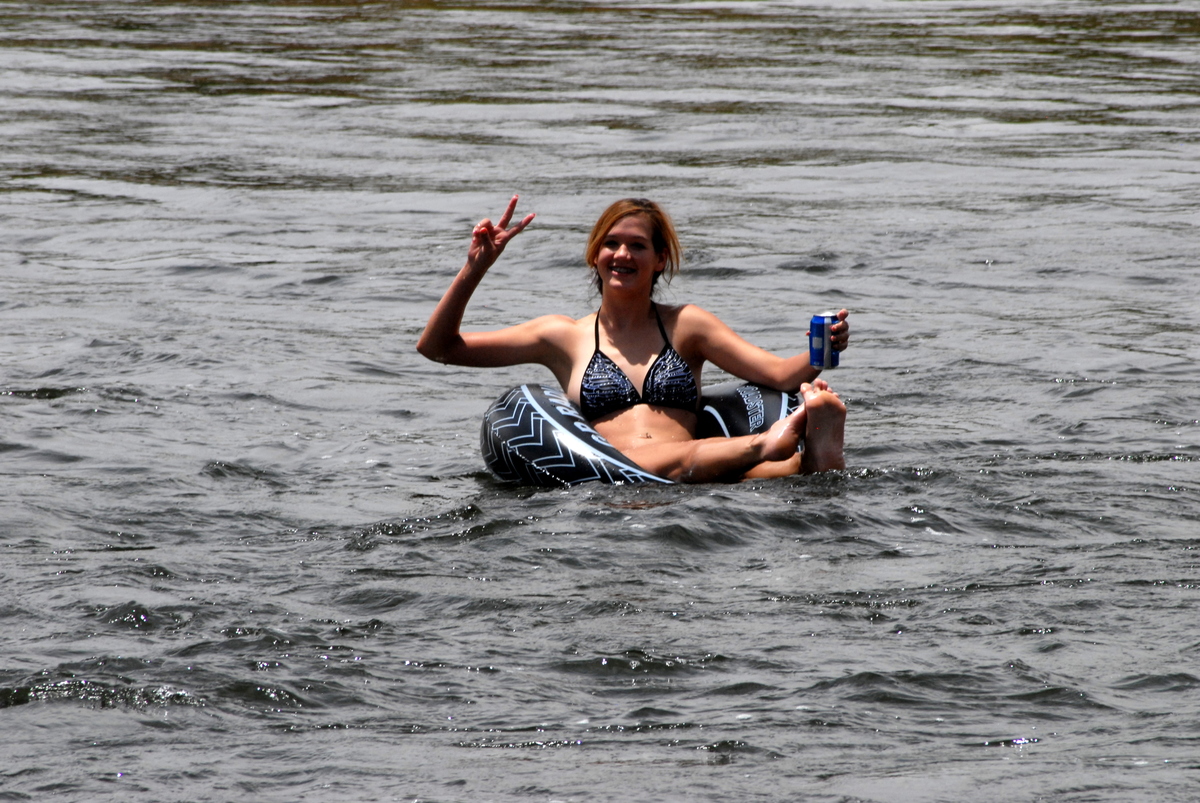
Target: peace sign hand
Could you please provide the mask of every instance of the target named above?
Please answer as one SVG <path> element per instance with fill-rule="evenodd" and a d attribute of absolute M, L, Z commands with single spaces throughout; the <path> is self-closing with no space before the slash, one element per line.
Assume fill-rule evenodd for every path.
<path fill-rule="evenodd" d="M 490 219 L 484 219 L 474 228 L 468 254 L 467 262 L 473 269 L 487 271 L 503 251 L 509 240 L 516 236 L 535 218 L 535 214 L 528 214 L 517 224 L 508 229 L 518 201 L 518 195 L 513 195 L 498 225 L 493 225 Z"/>

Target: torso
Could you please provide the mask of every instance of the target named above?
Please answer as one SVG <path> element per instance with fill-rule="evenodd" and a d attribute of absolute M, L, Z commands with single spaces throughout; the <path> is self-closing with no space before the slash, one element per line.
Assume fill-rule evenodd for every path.
<path fill-rule="evenodd" d="M 687 349 L 676 350 L 673 335 L 680 308 L 658 307 L 663 328 L 661 332 L 652 313 L 648 326 L 635 333 L 615 333 L 615 337 L 602 329 L 597 339 L 597 315 L 593 314 L 574 322 L 570 377 L 564 384 L 571 399 L 579 405 L 585 377 L 589 381 L 592 401 L 596 399 L 597 380 L 604 386 L 598 397 L 608 396 L 613 409 L 591 420 L 592 426 L 617 449 L 624 451 L 655 441 L 681 441 L 693 439 L 696 422 L 696 404 L 687 405 L 687 386 L 692 384 L 698 397 L 700 365 L 693 364 L 698 358 L 687 353 Z M 616 402 L 610 397 L 630 392 L 625 403 Z M 669 404 L 645 403 L 661 398 Z M 690 384 L 683 376 L 686 370 L 691 376 Z M 646 389 L 648 376 L 651 387 Z"/>
<path fill-rule="evenodd" d="M 692 369 L 671 344 L 656 306 L 651 304 L 659 334 L 663 341 L 660 351 L 646 368 L 640 391 L 621 366 L 605 353 L 600 344 L 600 315 L 596 315 L 594 321 L 594 351 L 581 377 L 578 391 L 580 408 L 585 418 L 593 422 L 641 404 L 695 412 L 699 401 L 698 387 Z"/>

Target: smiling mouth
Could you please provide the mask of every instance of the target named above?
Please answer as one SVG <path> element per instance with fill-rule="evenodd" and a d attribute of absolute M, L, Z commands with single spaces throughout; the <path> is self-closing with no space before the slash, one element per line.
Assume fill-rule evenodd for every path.
<path fill-rule="evenodd" d="M 611 272 L 615 273 L 624 274 L 634 274 L 637 272 L 635 268 L 623 266 L 615 266 L 611 268 Z"/>

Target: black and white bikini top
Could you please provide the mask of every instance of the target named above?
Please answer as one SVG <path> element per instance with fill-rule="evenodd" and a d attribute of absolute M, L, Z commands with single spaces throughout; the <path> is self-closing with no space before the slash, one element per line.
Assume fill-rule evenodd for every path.
<path fill-rule="evenodd" d="M 612 413 L 640 404 L 647 404 L 681 409 L 696 413 L 698 407 L 699 393 L 692 370 L 670 343 L 656 306 L 651 302 L 665 345 L 647 372 L 641 395 L 620 367 L 599 349 L 599 312 L 596 318 L 595 351 L 583 374 L 580 387 L 580 406 L 583 416 L 590 422 Z"/>

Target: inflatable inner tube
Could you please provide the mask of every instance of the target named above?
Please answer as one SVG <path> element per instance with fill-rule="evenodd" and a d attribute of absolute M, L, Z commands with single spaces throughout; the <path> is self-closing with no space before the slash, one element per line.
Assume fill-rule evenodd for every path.
<path fill-rule="evenodd" d="M 610 445 L 586 420 L 561 389 L 549 385 L 526 384 L 510 389 L 485 412 L 481 430 L 481 449 L 486 465 L 501 481 L 541 487 L 563 487 L 594 481 L 612 484 L 671 484 L 671 481 L 646 471 Z M 731 382 L 703 389 L 697 431 L 697 438 L 749 435 L 764 431 L 776 421 L 794 411 L 799 403 L 796 396 L 753 384 Z"/>
<path fill-rule="evenodd" d="M 735 437 L 756 434 L 767 430 L 776 422 L 797 410 L 800 405 L 799 396 L 754 384 L 734 381 L 703 388 L 701 396 L 701 410 L 697 425 L 696 438 Z"/>

